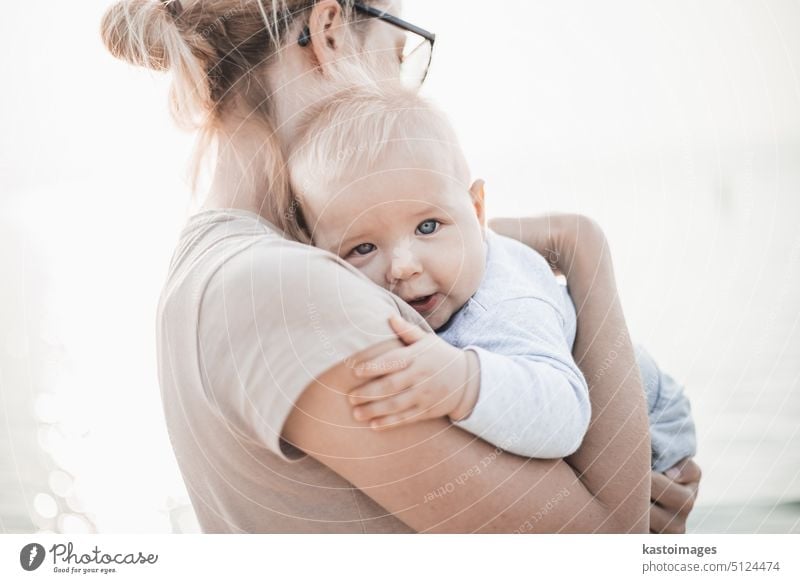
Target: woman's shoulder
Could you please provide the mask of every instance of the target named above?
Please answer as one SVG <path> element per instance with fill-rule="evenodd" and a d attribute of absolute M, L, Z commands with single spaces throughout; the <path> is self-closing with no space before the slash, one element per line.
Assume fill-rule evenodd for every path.
<path fill-rule="evenodd" d="M 224 209 L 203 212 L 190 218 L 181 235 L 172 263 L 164 296 L 182 305 L 196 303 L 197 312 L 216 313 L 222 310 L 246 312 L 246 318 L 252 318 L 254 309 L 259 319 L 268 320 L 295 321 L 302 314 L 316 313 L 325 314 L 325 319 L 350 322 L 363 319 L 359 315 L 400 312 L 413 321 L 416 313 L 400 303 L 395 296 L 374 284 L 344 260 L 326 251 L 286 238 L 282 232 L 258 215 L 248 211 Z"/>
<path fill-rule="evenodd" d="M 264 292 L 272 289 L 282 294 L 301 295 L 312 290 L 318 294 L 324 291 L 332 292 L 337 286 L 355 287 L 360 295 L 383 297 L 385 292 L 373 284 L 361 273 L 336 255 L 313 246 L 290 239 L 279 229 L 257 214 L 248 211 L 226 209 L 205 212 L 190 219 L 182 235 L 179 247 L 192 248 L 196 266 L 209 271 L 208 283 L 227 283 L 229 291 L 232 287 Z"/>
<path fill-rule="evenodd" d="M 237 209 L 214 209 L 197 213 L 189 218 L 180 235 L 170 264 L 165 291 L 181 289 L 189 279 L 192 286 L 204 288 L 223 271 L 228 281 L 245 278 L 253 283 L 263 274 L 270 274 L 271 278 L 290 278 L 303 272 L 316 274 L 336 266 L 338 258 L 317 248 L 289 239 L 276 227 L 257 214 L 249 211 Z"/>
<path fill-rule="evenodd" d="M 181 236 L 160 303 L 160 320 L 167 323 L 193 323 L 202 339 L 209 343 L 226 343 L 226 335 L 233 334 L 249 343 L 253 334 L 264 336 L 267 329 L 273 337 L 270 346 L 306 346 L 320 338 L 349 350 L 347 354 L 393 335 L 387 323 L 390 315 L 399 313 L 411 321 L 425 326 L 424 320 L 396 297 L 373 283 L 353 267 L 336 256 L 323 250 L 288 239 L 278 230 L 255 214 L 244 211 L 212 211 L 191 217 Z M 343 333 L 351 339 L 346 342 L 335 341 Z M 299 341 L 298 336 L 313 336 Z M 364 339 L 354 344 L 353 338 Z"/>

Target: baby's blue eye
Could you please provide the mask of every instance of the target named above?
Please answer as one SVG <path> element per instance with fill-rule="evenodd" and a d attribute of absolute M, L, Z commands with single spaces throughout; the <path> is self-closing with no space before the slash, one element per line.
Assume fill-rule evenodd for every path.
<path fill-rule="evenodd" d="M 368 243 L 362 243 L 354 248 L 351 252 L 359 255 L 366 255 L 370 253 L 375 250 L 375 245 Z"/>
<path fill-rule="evenodd" d="M 429 235 L 435 232 L 440 224 L 437 220 L 433 219 L 429 219 L 419 224 L 416 230 L 416 234 L 425 235 Z"/>

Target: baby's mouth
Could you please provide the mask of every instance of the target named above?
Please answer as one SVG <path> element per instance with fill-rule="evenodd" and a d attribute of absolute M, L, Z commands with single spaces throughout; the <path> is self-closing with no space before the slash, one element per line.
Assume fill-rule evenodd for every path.
<path fill-rule="evenodd" d="M 414 299 L 408 300 L 408 303 L 417 311 L 422 314 L 432 311 L 438 304 L 441 296 L 437 293 L 424 296 L 420 296 Z"/>

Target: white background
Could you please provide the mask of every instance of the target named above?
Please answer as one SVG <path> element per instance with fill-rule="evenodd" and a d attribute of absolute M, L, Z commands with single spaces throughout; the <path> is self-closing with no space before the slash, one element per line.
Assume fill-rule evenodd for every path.
<path fill-rule="evenodd" d="M 555 210 L 580 211 L 600 220 L 611 240 L 624 307 L 635 339 L 646 344 L 662 366 L 685 384 L 695 409 L 704 479 L 692 526 L 695 531 L 800 531 L 798 507 L 779 503 L 800 502 L 800 330 L 800 3 L 788 0 L 550 1 L 405 0 L 404 17 L 438 33 L 434 64 L 425 92 L 452 116 L 475 174 L 486 179 L 490 216 L 526 214 Z M 105 53 L 97 31 L 106 0 L 44 1 L 5 4 L 0 25 L 0 391 L 0 531 L 188 532 L 196 528 L 164 429 L 155 370 L 155 306 L 174 242 L 190 208 L 184 172 L 193 140 L 173 128 L 166 107 L 167 78 L 119 63 Z"/>

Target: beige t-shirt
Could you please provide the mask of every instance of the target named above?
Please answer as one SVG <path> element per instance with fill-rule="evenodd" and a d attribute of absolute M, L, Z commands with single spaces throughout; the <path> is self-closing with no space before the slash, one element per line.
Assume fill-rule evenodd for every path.
<path fill-rule="evenodd" d="M 286 239 L 270 224 L 252 212 L 226 209 L 203 212 L 191 218 L 181 235 L 161 297 L 157 318 L 159 375 L 166 420 L 173 448 L 201 527 L 205 532 L 369 532 L 411 532 L 408 527 L 335 472 L 281 440 L 281 430 L 298 397 L 314 378 L 352 354 L 393 336 L 386 320 L 396 312 L 428 329 L 416 312 L 393 295 L 373 284 L 354 268 L 330 253 Z"/>

